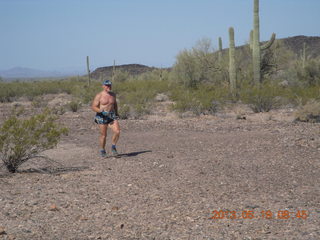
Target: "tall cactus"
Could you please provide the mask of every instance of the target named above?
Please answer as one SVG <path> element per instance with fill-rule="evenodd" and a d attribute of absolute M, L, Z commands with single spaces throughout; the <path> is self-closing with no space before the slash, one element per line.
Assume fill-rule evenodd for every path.
<path fill-rule="evenodd" d="M 250 33 L 250 40 L 249 44 L 251 51 L 253 48 L 253 30 L 251 30 Z"/>
<path fill-rule="evenodd" d="M 235 56 L 235 46 L 234 35 L 234 31 L 233 27 L 230 27 L 229 30 L 229 70 L 230 88 L 232 93 L 234 94 L 236 89 L 236 75 Z"/>
<path fill-rule="evenodd" d="M 112 76 L 112 83 L 115 79 L 115 72 L 116 74 L 115 69 L 115 59 L 113 63 Z"/>
<path fill-rule="evenodd" d="M 89 56 L 86 57 L 87 66 L 88 80 L 88 86 L 90 86 L 91 81 L 90 77 L 90 73 L 89 60 Z"/>
<path fill-rule="evenodd" d="M 307 60 L 306 53 L 306 42 L 304 42 L 303 45 L 302 54 L 301 55 L 302 65 L 303 69 L 305 69 L 306 63 L 306 58 Z"/>
<path fill-rule="evenodd" d="M 260 35 L 259 14 L 259 0 L 254 0 L 254 22 L 253 24 L 254 26 L 251 46 L 252 46 L 253 64 L 253 71 L 254 79 L 255 83 L 260 84 L 261 82 L 261 50 L 265 50 L 271 47 L 275 39 L 275 34 L 273 33 L 270 40 L 265 44 L 261 46 L 260 43 Z"/>
<path fill-rule="evenodd" d="M 222 39 L 223 38 L 219 37 L 219 44 L 218 59 L 219 63 L 223 62 L 222 61 L 222 47 L 223 49 L 222 44 Z"/>

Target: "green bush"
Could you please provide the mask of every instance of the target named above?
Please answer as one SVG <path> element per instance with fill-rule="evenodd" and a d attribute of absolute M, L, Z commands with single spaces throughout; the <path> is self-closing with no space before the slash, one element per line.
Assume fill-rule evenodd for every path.
<path fill-rule="evenodd" d="M 304 105 L 309 101 L 313 99 L 320 100 L 320 85 L 316 86 L 310 86 L 306 87 L 302 86 L 293 86 L 288 89 L 287 99 L 293 104 L 297 106 L 302 105 Z"/>
<path fill-rule="evenodd" d="M 192 89 L 180 86 L 175 86 L 171 91 L 171 99 L 176 102 L 173 106 L 173 110 L 180 112 L 190 111 L 197 115 L 204 114 L 214 114 L 218 109 L 224 103 L 228 97 L 229 91 L 227 86 L 215 86 L 206 84 L 202 84 L 195 88 Z"/>
<path fill-rule="evenodd" d="M 173 67 L 172 74 L 172 78 L 176 83 L 182 84 L 186 87 L 193 88 L 198 86 L 198 84 L 211 82 L 212 83 L 216 82 L 215 80 L 219 79 L 220 81 L 221 77 L 217 75 L 218 71 L 220 75 L 223 75 L 220 64 L 217 59 L 217 56 L 213 54 L 212 44 L 210 39 L 204 38 L 197 42 L 197 44 L 190 50 L 184 50 L 179 53 L 176 58 L 176 62 Z"/>
<path fill-rule="evenodd" d="M 71 89 L 71 95 L 76 98 L 81 100 L 82 103 L 86 104 L 92 101 L 96 94 L 100 91 L 102 91 L 101 84 L 102 86 L 101 82 L 93 81 L 92 81 L 90 86 L 89 86 L 85 83 L 80 82 L 76 82 L 72 88 Z"/>
<path fill-rule="evenodd" d="M 65 93 L 75 95 L 87 100 L 92 97 L 92 92 L 97 90 L 97 83 L 93 82 L 91 86 L 87 88 L 87 83 L 85 79 L 81 78 L 71 78 L 63 80 L 44 80 L 24 82 L 0 82 L 0 102 L 11 102 L 15 100 L 20 97 L 27 97 L 31 101 L 40 96 L 47 94 L 54 94 Z"/>
<path fill-rule="evenodd" d="M 34 108 L 43 108 L 47 107 L 48 103 L 48 102 L 44 100 L 41 96 L 36 96 L 38 97 L 33 98 L 32 103 L 31 103 Z"/>
<path fill-rule="evenodd" d="M 281 88 L 275 84 L 269 83 L 265 83 L 258 86 L 251 86 L 247 85 L 246 88 L 242 88 L 240 92 L 240 99 L 246 104 L 248 104 L 251 109 L 256 113 L 261 112 L 268 112 L 273 109 L 280 107 L 283 103 L 284 100 L 283 100 L 281 96 L 285 96 L 286 95 L 285 91 L 287 90 Z"/>
<path fill-rule="evenodd" d="M 311 59 L 306 61 L 305 66 L 303 66 L 301 62 L 298 62 L 296 65 L 297 76 L 300 81 L 301 82 L 306 86 L 311 86 L 320 85 L 320 60 L 316 59 Z"/>
<path fill-rule="evenodd" d="M 126 104 L 120 104 L 118 113 L 119 113 L 120 120 L 121 119 L 128 119 L 130 116 L 130 107 Z"/>
<path fill-rule="evenodd" d="M 61 135 L 67 133 L 67 129 L 60 126 L 55 123 L 55 117 L 51 114 L 49 110 L 45 110 L 42 114 L 35 115 L 28 119 L 21 119 L 13 115 L 2 124 L 0 128 L 0 157 L 9 172 L 15 173 L 19 166 L 30 159 L 37 157 L 37 154 L 45 150 L 50 149 L 56 146 L 59 140 Z"/>
<path fill-rule="evenodd" d="M 116 70 L 114 77 L 114 82 L 123 82 L 129 79 L 129 77 L 130 77 L 128 72 L 126 71 Z"/>
<path fill-rule="evenodd" d="M 320 122 L 320 102 L 315 100 L 311 100 L 304 105 L 300 107 L 298 111 L 295 113 L 296 119 L 297 121 L 308 122 Z"/>
<path fill-rule="evenodd" d="M 68 104 L 69 109 L 73 112 L 76 112 L 80 109 L 81 105 L 82 105 L 80 101 L 74 100 L 72 101 Z"/>
<path fill-rule="evenodd" d="M 168 93 L 169 89 L 168 81 L 159 81 L 159 75 L 153 72 L 149 72 L 151 73 L 146 73 L 134 79 L 134 78 L 124 82 L 115 82 L 114 86 L 114 90 L 117 94 L 117 96 L 119 103 L 119 108 L 120 116 L 125 114 L 125 118 L 131 117 L 138 118 L 142 115 L 150 113 L 150 107 L 157 93 Z M 158 78 L 157 80 L 153 80 L 154 78 Z M 123 106 L 125 109 L 121 110 Z"/>

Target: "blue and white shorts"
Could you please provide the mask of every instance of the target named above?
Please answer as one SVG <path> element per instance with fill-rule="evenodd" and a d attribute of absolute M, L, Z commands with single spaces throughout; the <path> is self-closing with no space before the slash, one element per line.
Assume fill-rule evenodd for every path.
<path fill-rule="evenodd" d="M 109 124 L 113 122 L 113 121 L 118 119 L 118 118 L 115 113 L 116 112 L 110 111 L 112 112 L 103 112 L 106 114 L 98 113 L 96 114 L 94 119 L 95 123 L 100 124 Z"/>

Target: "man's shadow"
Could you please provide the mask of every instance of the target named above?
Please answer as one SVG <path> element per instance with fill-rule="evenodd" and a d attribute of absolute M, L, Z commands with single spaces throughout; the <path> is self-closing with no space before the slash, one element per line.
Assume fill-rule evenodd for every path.
<path fill-rule="evenodd" d="M 149 150 L 146 150 L 144 151 L 133 152 L 127 153 L 122 153 L 117 156 L 121 157 L 131 157 L 146 153 L 151 152 L 153 151 Z"/>

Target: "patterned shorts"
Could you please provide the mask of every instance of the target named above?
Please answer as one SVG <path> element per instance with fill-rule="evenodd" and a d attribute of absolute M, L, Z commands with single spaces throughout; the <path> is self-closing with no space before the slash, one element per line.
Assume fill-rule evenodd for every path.
<path fill-rule="evenodd" d="M 94 119 L 95 123 L 100 124 L 108 124 L 113 122 L 113 121 L 118 119 L 115 113 L 113 112 L 105 112 L 108 114 L 104 115 L 102 113 L 98 113 L 96 114 Z"/>

